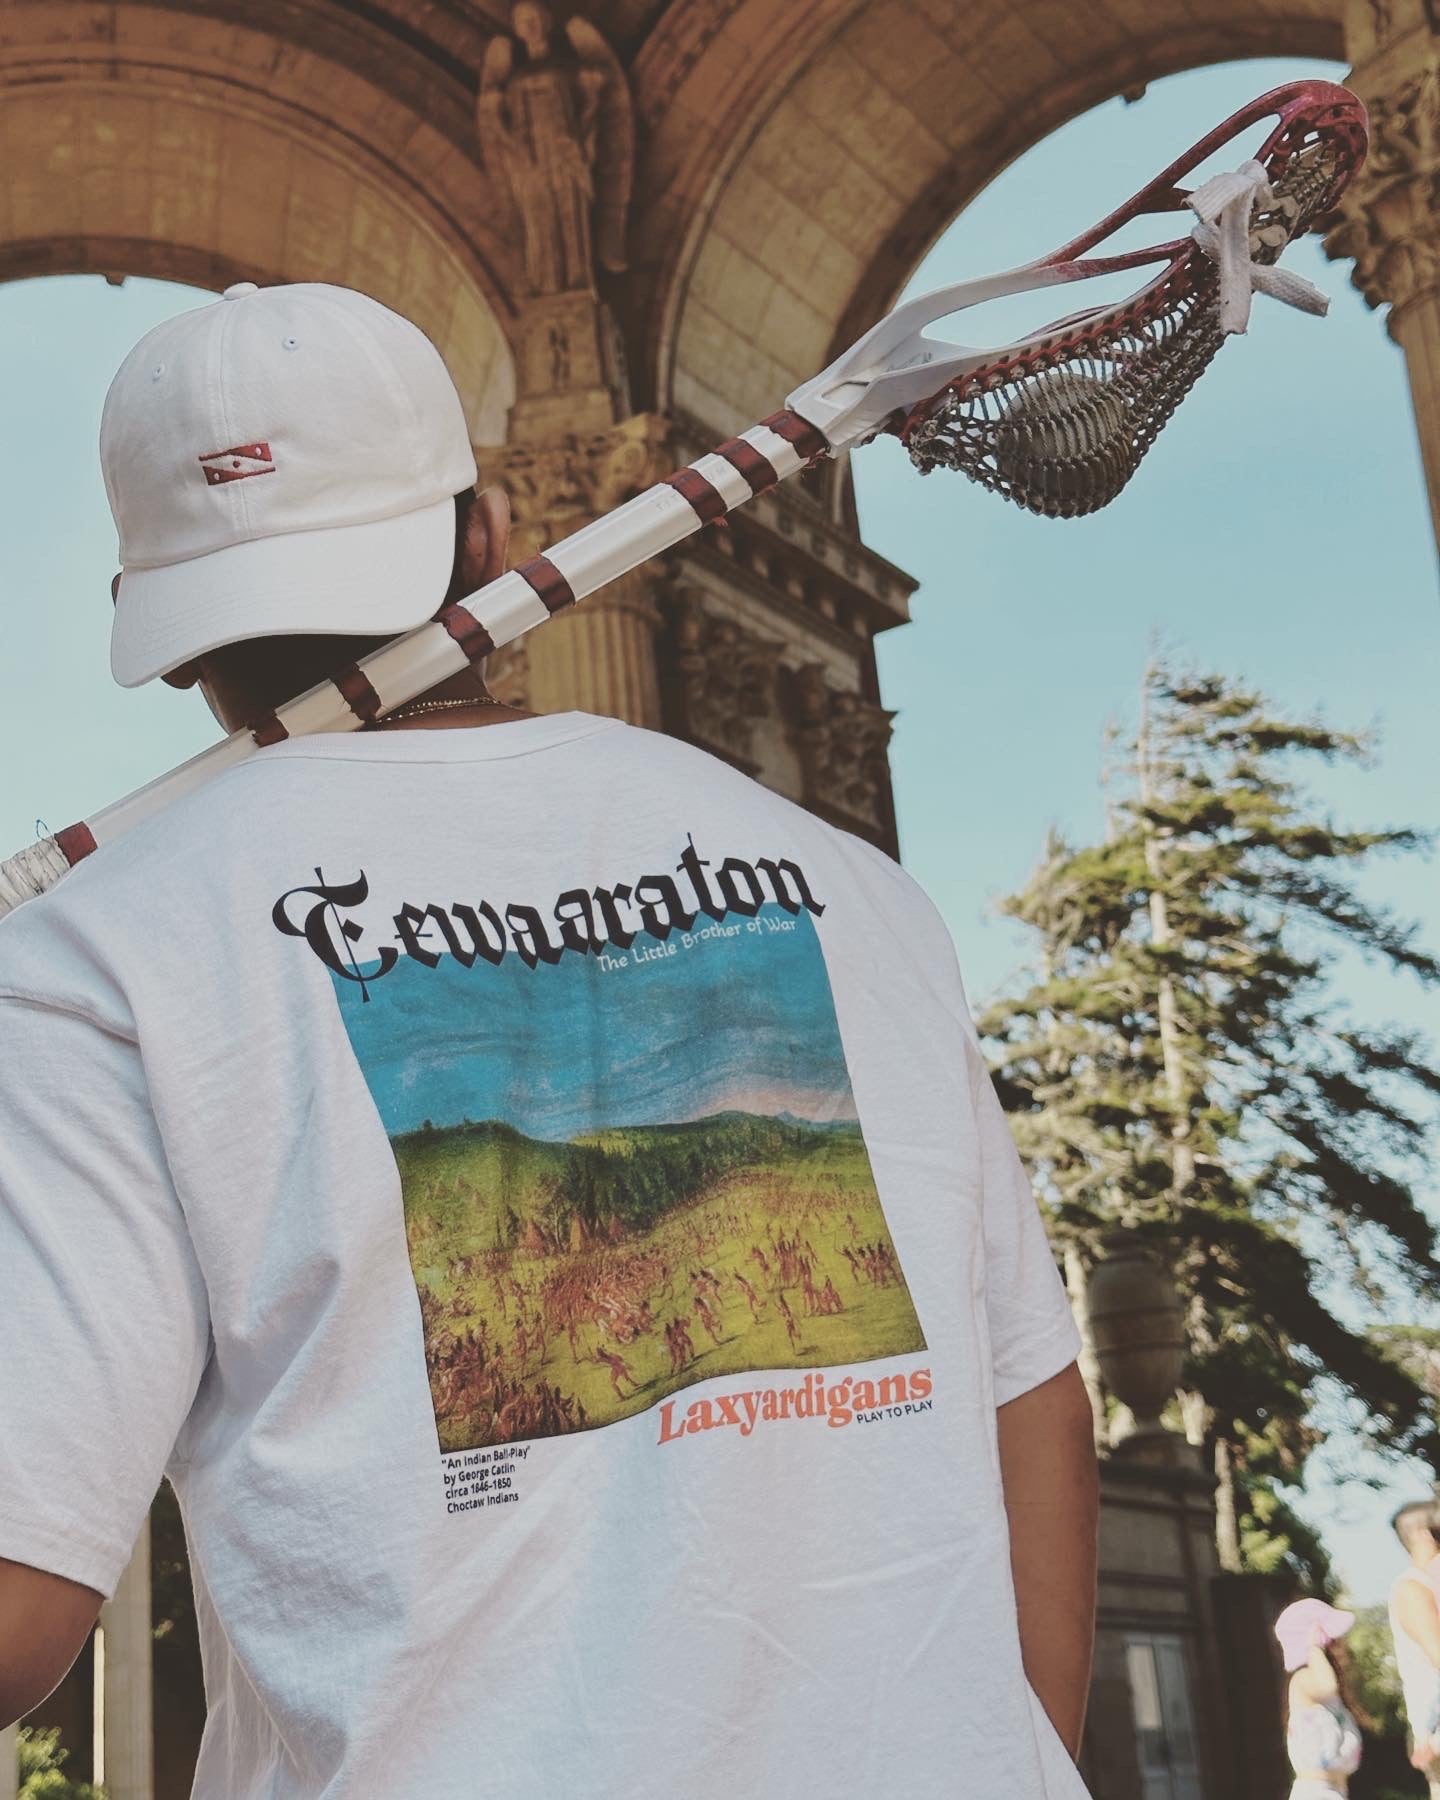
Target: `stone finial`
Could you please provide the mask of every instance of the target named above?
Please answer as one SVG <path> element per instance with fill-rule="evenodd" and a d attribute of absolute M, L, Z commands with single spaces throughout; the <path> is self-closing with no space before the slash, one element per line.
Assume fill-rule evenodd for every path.
<path fill-rule="evenodd" d="M 1095 1348 L 1104 1384 L 1131 1414 L 1112 1434 L 1112 1448 L 1145 1453 L 1147 1440 L 1165 1440 L 1171 1436 L 1159 1417 L 1181 1382 L 1187 1344 L 1182 1303 L 1172 1277 L 1138 1233 L 1123 1229 L 1107 1232 L 1102 1244 L 1105 1254 L 1090 1276 L 1087 1301 Z"/>

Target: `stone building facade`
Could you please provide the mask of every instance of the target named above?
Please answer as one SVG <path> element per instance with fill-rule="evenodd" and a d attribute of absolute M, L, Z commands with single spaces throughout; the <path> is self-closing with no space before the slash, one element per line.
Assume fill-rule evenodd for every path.
<path fill-rule="evenodd" d="M 416 320 L 441 348 L 460 390 L 483 468 L 512 489 L 520 544 L 546 545 L 774 407 L 889 305 L 936 234 L 1006 163 L 1075 113 L 1179 69 L 1252 55 L 1318 55 L 1348 60 L 1376 121 L 1375 153 L 1326 237 L 1405 350 L 1433 506 L 1440 521 L 1440 10 L 1428 0 L 862 0 L 590 0 L 558 11 L 501 0 L 204 0 L 8 0 L 0 9 L 0 279 L 73 271 L 172 278 L 217 289 L 235 281 L 325 280 L 361 287 Z M 897 848 L 886 753 L 892 718 L 876 677 L 874 638 L 906 621 L 911 580 L 862 543 L 845 462 L 817 467 L 603 592 L 502 658 L 496 685 L 540 709 L 578 705 L 679 734 L 890 851 Z M 1129 1451 L 1108 1466 L 1102 1636 L 1087 1762 L 1101 1800 L 1216 1800 L 1247 1791 L 1227 1728 L 1210 1591 L 1207 1484 L 1185 1459 Z M 146 1800 L 155 1790 L 147 1571 L 141 1551 L 76 1682 L 94 1676 L 113 1800 Z M 159 1789 L 184 1792 L 170 1764 Z M 54 1707 L 80 1705 L 74 1681 Z"/>

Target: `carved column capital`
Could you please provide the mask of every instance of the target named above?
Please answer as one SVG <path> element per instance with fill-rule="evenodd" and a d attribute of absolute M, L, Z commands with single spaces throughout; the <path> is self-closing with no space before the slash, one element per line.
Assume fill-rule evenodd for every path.
<path fill-rule="evenodd" d="M 1388 332 L 1404 352 L 1435 531 L 1440 539 L 1440 215 L 1440 0 L 1347 0 L 1346 39 L 1356 64 L 1349 81 L 1366 103 L 1370 115 L 1371 143 L 1367 161 L 1345 192 L 1326 232 L 1325 247 L 1329 256 L 1353 258 L 1352 280 L 1370 306 L 1389 305 Z"/>
<path fill-rule="evenodd" d="M 1371 52 L 1350 77 L 1370 114 L 1371 144 L 1366 163 L 1347 188 L 1325 234 L 1325 250 L 1329 257 L 1353 261 L 1352 281 L 1371 306 L 1390 304 L 1392 331 L 1405 309 L 1440 286 L 1440 234 L 1435 217 L 1440 188 L 1440 44 L 1427 17 L 1411 17 L 1421 0 L 1370 0 L 1353 10 L 1351 36 Z"/>
<path fill-rule="evenodd" d="M 659 689 L 653 642 L 661 619 L 653 596 L 658 572 L 648 567 L 631 571 L 538 631 L 495 653 L 488 672 L 494 692 L 510 702 L 546 711 L 578 706 L 652 728 L 659 722 Z M 486 479 L 500 482 L 510 495 L 514 523 L 510 556 L 512 565 L 548 547 L 643 491 L 669 470 L 670 424 L 658 414 L 639 414 L 601 430 L 566 433 L 480 451 Z"/>
<path fill-rule="evenodd" d="M 670 471 L 670 424 L 661 414 L 645 413 L 631 416 L 601 431 L 560 433 L 541 440 L 516 442 L 480 452 L 485 479 L 499 481 L 509 493 L 514 523 L 515 560 L 541 549 L 611 511 Z"/>

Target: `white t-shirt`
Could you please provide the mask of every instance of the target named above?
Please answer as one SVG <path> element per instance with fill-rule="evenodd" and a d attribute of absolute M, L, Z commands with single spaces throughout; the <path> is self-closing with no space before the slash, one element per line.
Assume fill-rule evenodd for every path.
<path fill-rule="evenodd" d="M 273 747 L 100 853 L 0 926 L 0 1554 L 111 1592 L 163 1472 L 180 1496 L 196 1582 L 209 1710 L 195 1792 L 206 1800 L 385 1800 L 412 1794 L 468 1800 L 859 1800 L 894 1791 L 911 1800 L 1083 1800 L 1084 1788 L 1021 1671 L 994 1410 L 1071 1362 L 1078 1341 L 1053 1260 L 977 1047 L 947 934 L 932 906 L 895 863 L 690 747 L 597 717 L 572 713 L 470 729 L 314 737 Z"/>

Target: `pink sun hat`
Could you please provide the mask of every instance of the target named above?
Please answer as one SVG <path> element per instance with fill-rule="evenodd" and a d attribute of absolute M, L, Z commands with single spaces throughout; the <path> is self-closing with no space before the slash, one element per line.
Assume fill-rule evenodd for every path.
<path fill-rule="evenodd" d="M 1286 1673 L 1295 1671 L 1305 1666 L 1311 1649 L 1317 1645 L 1322 1648 L 1344 1636 L 1355 1623 L 1356 1614 L 1332 1606 L 1317 1598 L 1308 1598 L 1293 1603 L 1284 1609 L 1275 1622 L 1274 1632 L 1281 1645 Z"/>

